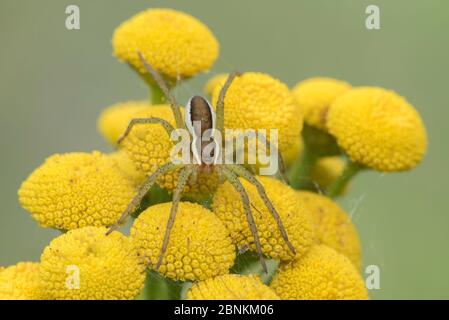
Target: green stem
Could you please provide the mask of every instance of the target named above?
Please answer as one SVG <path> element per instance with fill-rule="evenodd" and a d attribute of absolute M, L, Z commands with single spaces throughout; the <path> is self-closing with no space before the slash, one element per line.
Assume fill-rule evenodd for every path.
<path fill-rule="evenodd" d="M 292 187 L 296 189 L 301 189 L 306 187 L 310 182 L 310 172 L 313 166 L 319 157 L 314 153 L 305 145 L 302 155 L 298 158 L 289 171 L 289 179 Z"/>
<path fill-rule="evenodd" d="M 159 274 L 153 271 L 147 272 L 147 275 L 144 290 L 140 298 L 143 300 L 179 300 L 181 296 L 181 292 L 183 288 L 183 282 L 176 282 L 166 278 Z"/>
<path fill-rule="evenodd" d="M 166 99 L 162 91 L 156 84 L 152 84 L 148 83 L 150 90 L 149 100 L 152 105 L 162 104 L 165 103 Z"/>
<path fill-rule="evenodd" d="M 330 198 L 334 198 L 339 195 L 348 183 L 363 167 L 360 165 L 356 163 L 349 160 L 348 161 L 342 174 L 328 187 L 327 194 Z"/>
<path fill-rule="evenodd" d="M 238 254 L 236 261 L 234 265 L 230 270 L 231 273 L 236 274 L 248 275 L 253 274 L 257 274 L 264 283 L 268 285 L 271 281 L 273 277 L 279 266 L 279 262 L 272 259 L 266 260 L 268 271 L 267 273 L 264 272 L 258 256 L 254 252 L 248 251 L 242 254 Z"/>

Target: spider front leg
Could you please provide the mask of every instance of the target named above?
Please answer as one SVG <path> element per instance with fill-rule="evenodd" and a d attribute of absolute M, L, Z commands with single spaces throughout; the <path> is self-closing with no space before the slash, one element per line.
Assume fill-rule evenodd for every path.
<path fill-rule="evenodd" d="M 185 128 L 184 123 L 182 119 L 181 110 L 174 97 L 171 93 L 166 83 L 162 77 L 153 69 L 145 59 L 141 52 L 137 52 L 137 54 L 142 63 L 145 68 L 151 75 L 154 79 L 166 97 L 170 104 L 175 120 L 177 128 Z"/>
<path fill-rule="evenodd" d="M 253 174 L 244 167 L 240 165 L 228 165 L 231 171 L 237 175 L 242 177 L 247 180 L 256 187 L 260 197 L 263 201 L 268 210 L 271 214 L 275 220 L 277 224 L 282 237 L 293 254 L 297 254 L 295 249 L 289 240 L 287 233 L 284 227 L 281 219 L 278 213 L 272 203 L 269 199 L 262 184 L 255 178 Z"/>
<path fill-rule="evenodd" d="M 241 75 L 241 73 L 237 72 L 233 72 L 229 74 L 229 75 L 219 94 L 219 95 L 216 106 L 216 120 L 217 124 L 216 127 L 219 132 L 224 136 L 224 102 L 226 94 L 233 81 L 236 77 Z"/>
<path fill-rule="evenodd" d="M 170 234 L 174 223 L 179 204 L 181 197 L 182 192 L 190 176 L 195 169 L 193 165 L 188 165 L 181 169 L 176 187 L 173 194 L 172 202 L 172 206 L 170 212 L 169 218 L 167 224 L 162 246 L 156 266 L 156 270 L 158 270 L 161 264 L 166 251 L 168 246 Z"/>
<path fill-rule="evenodd" d="M 267 267 L 262 252 L 260 240 L 254 218 L 251 212 L 250 200 L 246 191 L 235 173 L 223 166 L 219 166 L 220 169 L 225 178 L 229 181 L 234 188 L 240 195 L 242 202 L 243 207 L 250 230 L 253 236 L 256 248 L 256 251 L 259 257 L 262 266 L 265 273 L 268 273 Z"/>
<path fill-rule="evenodd" d="M 128 136 L 135 125 L 140 124 L 160 124 L 163 126 L 167 133 L 170 138 L 171 134 L 174 130 L 174 128 L 170 123 L 163 119 L 154 117 L 150 117 L 152 118 L 136 118 L 132 119 L 128 125 L 127 129 L 125 131 L 118 140 L 117 143 L 119 146 L 123 140 Z"/>
<path fill-rule="evenodd" d="M 160 176 L 180 167 L 181 165 L 174 164 L 170 162 L 157 169 L 139 189 L 138 193 L 132 200 L 127 207 L 120 218 L 115 225 L 111 226 L 105 235 L 108 235 L 118 228 L 122 224 L 124 223 L 126 219 L 131 213 L 135 211 L 135 210 L 141 202 L 143 198 L 146 194 L 152 187 Z"/>

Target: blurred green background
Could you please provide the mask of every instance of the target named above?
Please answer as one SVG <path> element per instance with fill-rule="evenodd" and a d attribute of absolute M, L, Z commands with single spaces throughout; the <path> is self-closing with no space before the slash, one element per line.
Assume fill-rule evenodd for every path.
<path fill-rule="evenodd" d="M 381 268 L 381 289 L 370 291 L 371 298 L 449 298 L 449 219 L 446 190 L 448 178 L 448 129 L 449 109 L 447 95 L 449 67 L 449 1 L 437 0 L 420 1 L 292 0 L 288 1 L 248 0 L 207 1 L 191 0 L 168 1 L 46 0 L 0 0 L 0 160 L 0 265 L 7 265 L 26 260 L 38 260 L 41 250 L 58 232 L 40 228 L 18 204 L 17 190 L 23 180 L 52 153 L 73 151 L 110 150 L 96 131 L 96 119 L 103 108 L 115 102 L 147 97 L 146 87 L 126 66 L 117 62 L 111 55 L 111 35 L 116 25 L 146 7 L 170 7 L 188 12 L 209 25 L 221 43 L 220 58 L 210 73 L 183 84 L 175 93 L 182 102 L 193 92 L 201 92 L 204 81 L 213 74 L 234 69 L 267 72 L 292 86 L 301 79 L 317 75 L 341 78 L 355 85 L 377 85 L 393 89 L 405 96 L 420 112 L 428 129 L 429 141 L 428 155 L 420 167 L 409 173 L 385 175 L 365 173 L 357 177 L 342 204 L 352 215 L 361 235 L 365 265 L 376 264 Z M 81 10 L 81 31 L 68 31 L 65 27 L 65 7 L 70 4 L 78 4 Z M 381 30 L 370 31 L 365 28 L 365 7 L 370 4 L 378 4 L 381 11 Z"/>

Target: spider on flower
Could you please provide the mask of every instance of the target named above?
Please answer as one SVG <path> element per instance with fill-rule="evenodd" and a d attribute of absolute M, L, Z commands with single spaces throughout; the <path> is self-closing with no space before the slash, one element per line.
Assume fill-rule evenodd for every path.
<path fill-rule="evenodd" d="M 230 73 L 221 90 L 216 105 L 216 114 L 207 100 L 197 95 L 189 99 L 185 109 L 185 121 L 183 121 L 180 107 L 171 93 L 163 78 L 152 68 L 139 51 L 138 56 L 145 68 L 153 78 L 164 94 L 169 103 L 175 119 L 176 129 L 164 119 L 154 117 L 148 118 L 136 118 L 131 120 L 126 130 L 118 141 L 118 145 L 127 137 L 135 125 L 144 124 L 161 124 L 170 137 L 175 130 L 181 129 L 188 130 L 192 140 L 191 151 L 196 163 L 179 163 L 171 161 L 159 167 L 139 189 L 136 195 L 127 207 L 118 221 L 106 232 L 109 234 L 125 222 L 126 218 L 137 209 L 143 198 L 156 182 L 158 178 L 167 173 L 179 169 L 179 177 L 172 198 L 172 205 L 166 227 L 165 234 L 156 267 L 158 270 L 168 246 L 170 235 L 175 219 L 182 193 L 191 176 L 195 176 L 202 172 L 210 174 L 215 171 L 222 177 L 230 183 L 240 196 L 247 221 L 254 240 L 257 253 L 264 271 L 267 272 L 267 267 L 262 252 L 260 240 L 252 212 L 251 207 L 257 210 L 250 202 L 248 195 L 239 178 L 245 179 L 255 186 L 261 199 L 275 220 L 282 237 L 291 252 L 297 254 L 291 243 L 278 213 L 266 193 L 264 188 L 251 171 L 240 164 L 233 164 L 223 160 L 225 153 L 221 152 L 223 142 L 216 139 L 215 131 L 222 138 L 224 130 L 224 102 L 226 94 L 234 79 L 242 74 L 236 72 Z M 278 170 L 282 179 L 287 183 L 282 157 L 276 148 L 270 143 L 271 150 L 278 154 Z M 258 134 L 257 138 L 265 144 L 269 143 L 263 135 Z"/>

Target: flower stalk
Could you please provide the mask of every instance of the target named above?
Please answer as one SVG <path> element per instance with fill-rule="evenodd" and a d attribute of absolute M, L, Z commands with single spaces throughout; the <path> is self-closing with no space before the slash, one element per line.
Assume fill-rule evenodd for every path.
<path fill-rule="evenodd" d="M 327 195 L 331 198 L 334 198 L 339 195 L 348 183 L 357 173 L 363 169 L 363 168 L 364 167 L 357 163 L 350 160 L 348 160 L 348 161 L 343 172 L 329 187 L 327 191 Z"/>

